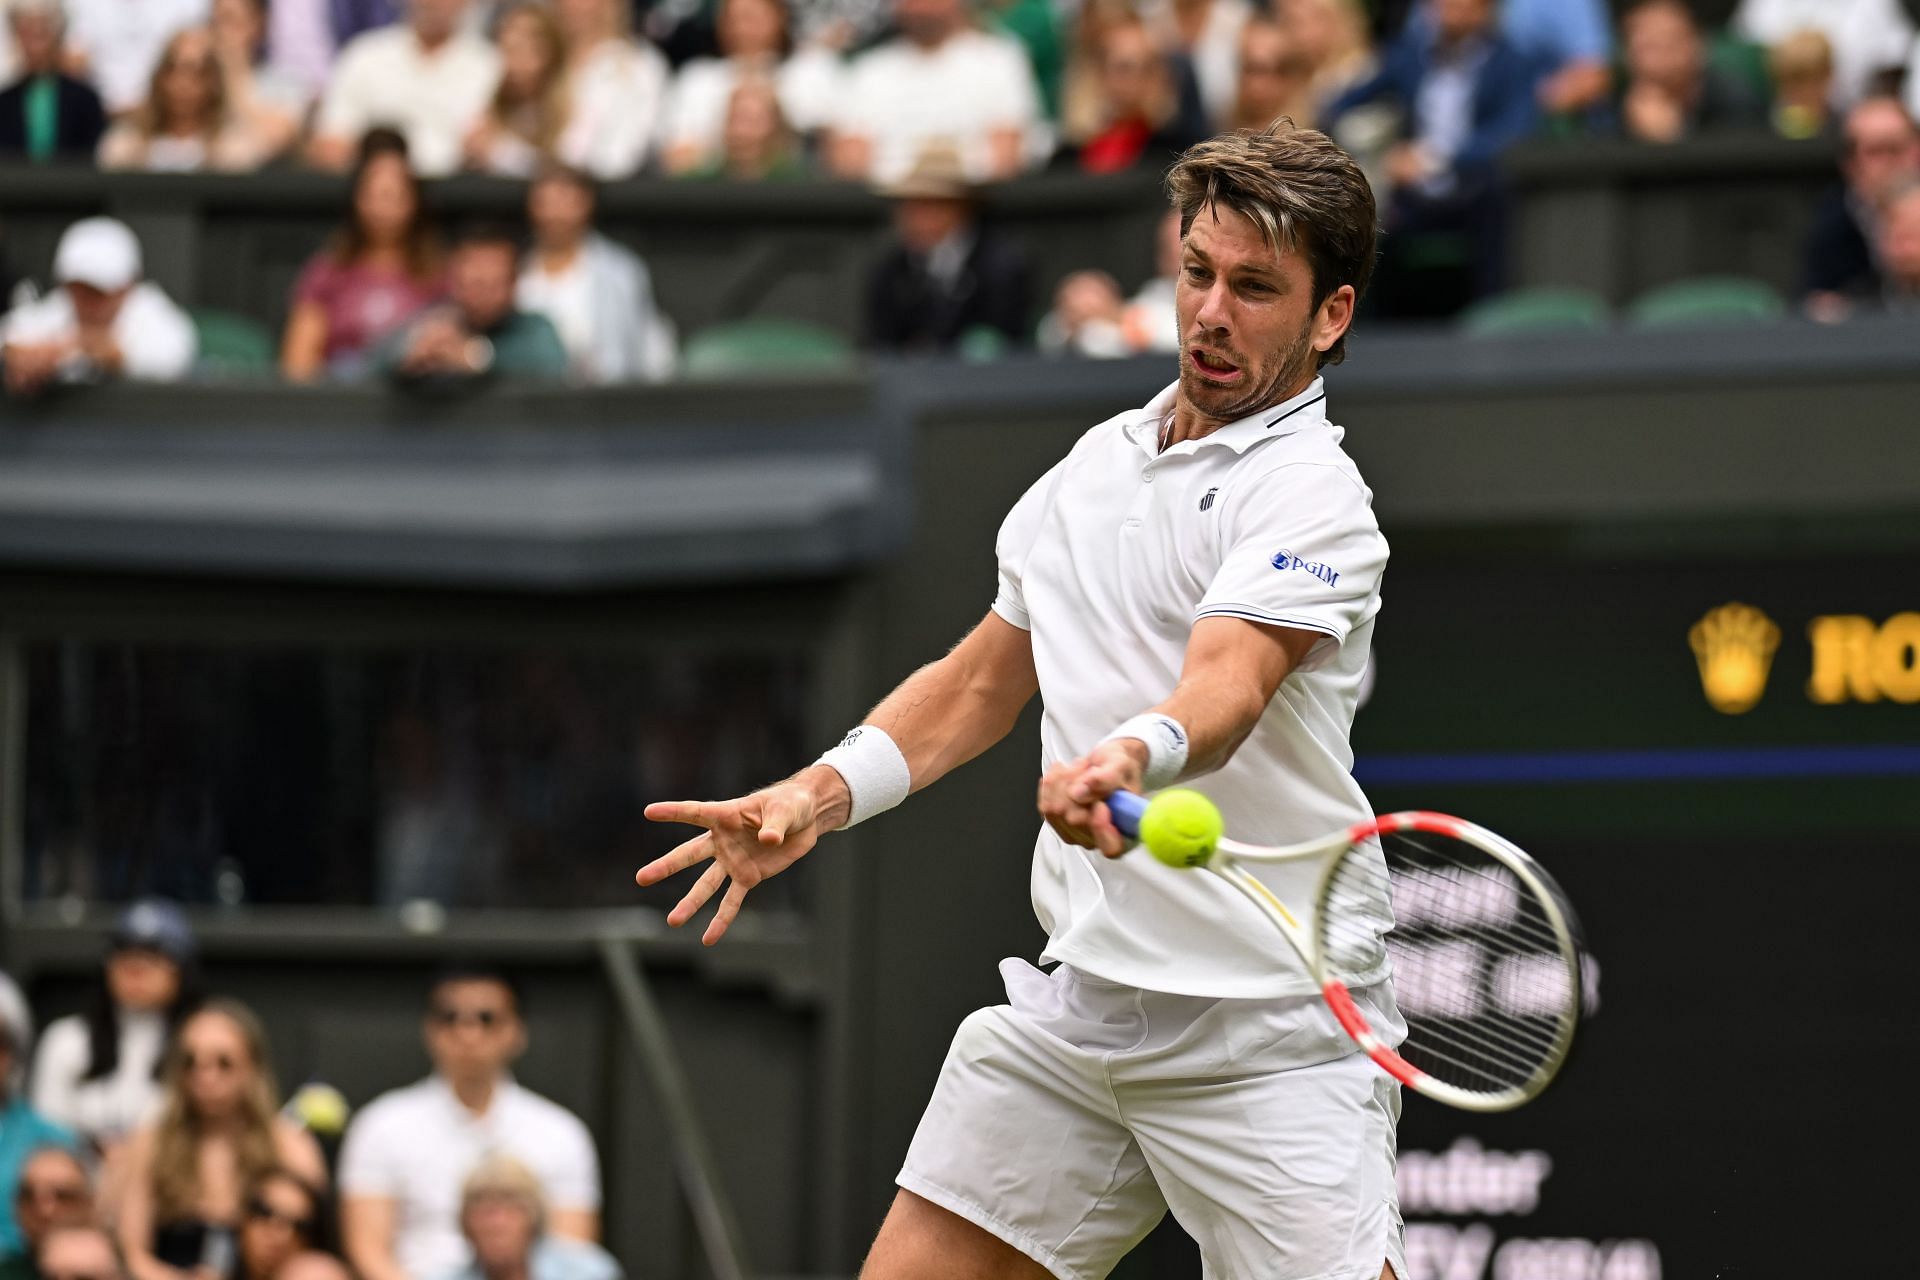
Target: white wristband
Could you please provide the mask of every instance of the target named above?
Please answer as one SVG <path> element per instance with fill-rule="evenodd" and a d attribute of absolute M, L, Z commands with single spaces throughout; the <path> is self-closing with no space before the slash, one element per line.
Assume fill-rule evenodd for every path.
<path fill-rule="evenodd" d="M 1189 749 L 1188 736 L 1183 726 L 1171 717 L 1156 713 L 1144 713 L 1131 718 L 1106 735 L 1103 742 L 1124 738 L 1138 739 L 1147 746 L 1148 760 L 1143 774 L 1142 785 L 1146 790 L 1157 790 L 1176 782 L 1186 767 Z"/>
<path fill-rule="evenodd" d="M 840 744 L 821 755 L 815 763 L 834 768 L 846 782 L 850 795 L 850 813 L 840 830 L 899 805 L 908 795 L 911 788 L 910 770 L 902 752 L 886 732 L 872 725 L 860 725 L 849 731 Z"/>

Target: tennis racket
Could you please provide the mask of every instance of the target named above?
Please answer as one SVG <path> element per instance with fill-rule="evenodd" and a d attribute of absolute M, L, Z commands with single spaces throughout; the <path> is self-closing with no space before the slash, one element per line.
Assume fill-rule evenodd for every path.
<path fill-rule="evenodd" d="M 1283 847 L 1256 847 L 1226 838 L 1189 856 L 1188 863 L 1227 882 L 1255 904 L 1298 952 L 1342 1028 L 1373 1061 L 1404 1085 L 1441 1103 L 1476 1112 L 1508 1111 L 1540 1095 L 1566 1060 L 1581 1013 L 1583 948 L 1575 914 L 1552 878 L 1521 850 L 1494 833 L 1462 819 L 1432 812 L 1402 812 L 1377 817 L 1321 839 Z M 1319 862 L 1316 899 L 1299 910 L 1281 901 L 1245 864 Z M 1395 1046 L 1387 1029 L 1376 1029 L 1349 991 L 1349 980 L 1371 981 L 1390 972 L 1407 1035 Z M 1149 802 L 1137 794 L 1119 791 L 1106 800 L 1116 828 L 1136 840 Z"/>

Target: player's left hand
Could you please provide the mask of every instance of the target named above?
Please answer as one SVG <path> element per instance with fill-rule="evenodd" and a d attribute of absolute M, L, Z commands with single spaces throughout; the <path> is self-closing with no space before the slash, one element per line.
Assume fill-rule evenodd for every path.
<path fill-rule="evenodd" d="M 1042 778 L 1038 792 L 1038 808 L 1043 817 L 1063 839 L 1077 846 L 1094 848 L 1110 858 L 1124 855 L 1129 844 L 1114 825 L 1104 798 L 1119 790 L 1140 791 L 1148 752 L 1145 744 L 1133 739 L 1120 739 L 1100 744 L 1084 757 L 1051 767 Z"/>

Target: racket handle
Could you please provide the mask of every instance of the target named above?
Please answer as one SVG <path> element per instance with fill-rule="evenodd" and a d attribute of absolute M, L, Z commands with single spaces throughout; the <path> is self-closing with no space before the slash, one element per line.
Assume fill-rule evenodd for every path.
<path fill-rule="evenodd" d="M 1117 791 L 1106 798 L 1112 820 L 1116 828 L 1130 840 L 1139 840 L 1140 823 L 1149 801 L 1139 794 L 1127 791 Z"/>

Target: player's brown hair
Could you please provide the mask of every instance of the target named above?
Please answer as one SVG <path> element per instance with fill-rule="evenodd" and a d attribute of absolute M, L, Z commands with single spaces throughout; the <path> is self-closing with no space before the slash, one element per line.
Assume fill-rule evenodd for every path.
<path fill-rule="evenodd" d="M 1341 285 L 1352 285 L 1357 297 L 1364 294 L 1374 269 L 1378 235 L 1376 203 L 1370 186 L 1352 157 L 1322 132 L 1297 128 L 1284 117 L 1262 130 L 1244 130 L 1223 134 L 1187 150 L 1170 170 L 1167 181 L 1170 200 L 1179 211 L 1183 237 L 1201 210 L 1219 205 L 1252 220 L 1276 252 L 1289 251 L 1304 255 L 1312 276 L 1315 308 Z M 1345 334 L 1317 359 L 1320 366 L 1339 363 L 1345 358 Z"/>

